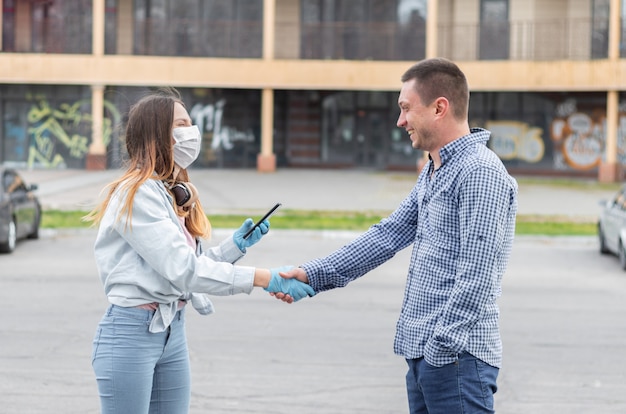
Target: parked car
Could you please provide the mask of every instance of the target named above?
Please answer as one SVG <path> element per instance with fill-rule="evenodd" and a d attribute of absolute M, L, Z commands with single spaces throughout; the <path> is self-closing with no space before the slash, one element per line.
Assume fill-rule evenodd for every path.
<path fill-rule="evenodd" d="M 36 184 L 27 185 L 25 181 L 17 171 L 13 169 L 0 167 L 0 253 L 11 253 L 15 248 L 18 240 L 23 238 L 36 239 L 39 237 L 39 231 L 41 219 L 41 205 L 35 193 L 37 186 Z"/>
<path fill-rule="evenodd" d="M 598 225 L 598 232 L 600 251 L 603 254 L 611 254 L 616 255 L 619 259 L 622 269 L 626 270 L 626 184 L 617 192 L 613 198 L 607 201 L 601 201 L 602 209 L 599 216 Z"/>

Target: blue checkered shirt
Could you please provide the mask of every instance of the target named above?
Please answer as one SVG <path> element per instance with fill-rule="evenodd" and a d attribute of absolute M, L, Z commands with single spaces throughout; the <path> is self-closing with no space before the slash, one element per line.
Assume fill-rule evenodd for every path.
<path fill-rule="evenodd" d="M 430 365 L 439 366 L 455 362 L 461 352 L 467 352 L 495 367 L 500 367 L 502 355 L 497 300 L 501 293 L 501 280 L 506 268 L 513 242 L 517 207 L 517 183 L 508 173 L 499 158 L 486 146 L 490 133 L 483 129 L 473 128 L 470 134 L 448 144 L 440 150 L 441 165 L 434 173 L 432 159 L 423 169 L 413 189 L 394 212 L 353 241 L 326 257 L 313 260 L 302 265 L 308 276 L 311 286 L 318 292 L 344 286 L 390 259 L 399 251 L 413 244 L 404 297 L 394 343 L 394 352 L 408 359 L 424 357 Z"/>

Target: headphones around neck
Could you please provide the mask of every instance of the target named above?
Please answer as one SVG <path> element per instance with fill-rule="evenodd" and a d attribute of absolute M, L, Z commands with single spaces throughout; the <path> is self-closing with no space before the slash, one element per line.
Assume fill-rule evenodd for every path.
<path fill-rule="evenodd" d="M 188 187 L 183 183 L 175 183 L 170 189 L 174 195 L 176 202 L 176 206 L 182 206 L 186 204 L 192 197 L 192 193 Z"/>

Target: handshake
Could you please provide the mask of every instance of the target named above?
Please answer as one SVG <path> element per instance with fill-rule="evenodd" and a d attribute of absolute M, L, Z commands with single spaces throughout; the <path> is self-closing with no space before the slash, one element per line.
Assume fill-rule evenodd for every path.
<path fill-rule="evenodd" d="M 270 269 L 271 276 L 268 286 L 263 289 L 279 299 L 289 303 L 294 302 L 309 296 L 311 297 L 315 295 L 315 292 L 311 286 L 301 280 L 306 280 L 306 275 L 303 270 L 292 266 L 284 266 Z M 280 273 L 286 274 L 287 277 L 280 276 Z"/>
<path fill-rule="evenodd" d="M 268 286 L 263 289 L 278 299 L 288 303 L 294 302 L 309 296 L 314 296 L 315 292 L 308 282 L 307 276 L 303 269 L 297 268 L 293 266 L 285 266 L 271 269 L 270 270 L 270 278 Z M 249 217 L 233 235 L 233 241 L 242 253 L 245 253 L 248 248 L 260 241 L 263 236 L 268 233 L 270 225 L 269 221 L 265 218 L 260 222 L 258 226 L 255 226 L 252 219 Z M 280 273 L 284 273 L 286 277 L 282 277 Z"/>

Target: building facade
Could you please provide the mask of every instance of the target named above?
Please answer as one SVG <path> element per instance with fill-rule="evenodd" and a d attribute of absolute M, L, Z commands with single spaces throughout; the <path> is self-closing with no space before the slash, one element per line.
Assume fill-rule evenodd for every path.
<path fill-rule="evenodd" d="M 396 127 L 400 76 L 414 61 L 439 55 L 456 61 L 466 74 L 471 88 L 470 123 L 493 131 L 489 144 L 513 173 L 597 177 L 602 181 L 622 180 L 626 156 L 626 45 L 623 30 L 623 0 L 34 0 L 1 0 L 0 101 L 0 163 L 31 168 L 118 168 L 124 160 L 123 125 L 129 106 L 149 90 L 172 85 L 180 91 L 194 121 L 203 131 L 203 148 L 195 167 L 274 169 L 288 167 L 414 170 L 422 154 L 412 148 L 404 131 Z"/>

